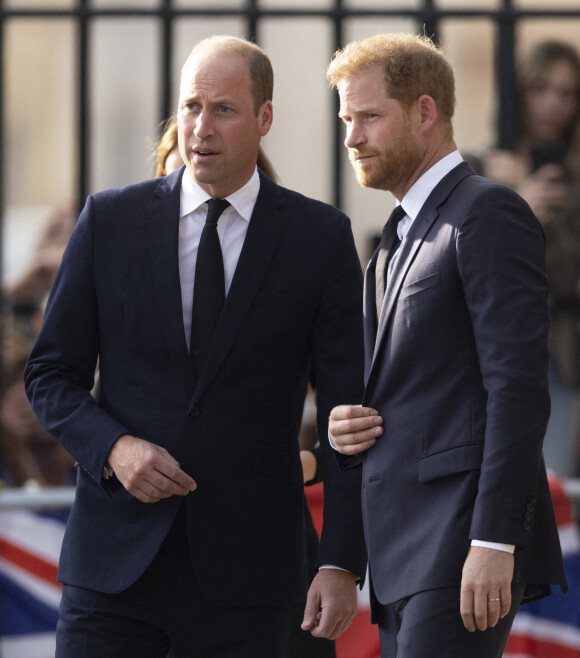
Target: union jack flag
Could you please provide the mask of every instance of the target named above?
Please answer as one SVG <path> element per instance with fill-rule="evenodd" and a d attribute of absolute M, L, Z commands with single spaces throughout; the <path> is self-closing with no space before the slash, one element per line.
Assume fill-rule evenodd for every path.
<path fill-rule="evenodd" d="M 61 590 L 56 578 L 58 559 L 68 512 L 50 513 L 37 513 L 24 510 L 0 511 L 0 658 L 54 658 L 55 634 Z M 550 483 L 570 590 L 565 597 L 556 587 L 549 598 L 522 607 L 518 613 L 503 658 L 580 658 L 580 532 L 570 504 L 558 479 L 550 476 Z M 377 629 L 370 622 L 368 592 L 365 588 L 359 595 L 359 612 L 352 625 L 336 642 L 337 658 L 377 658 L 380 654 Z M 320 529 L 322 517 L 323 495 L 321 484 L 305 489 L 315 524 Z"/>
<path fill-rule="evenodd" d="M 552 588 L 552 593 L 550 597 L 521 607 L 516 616 L 503 658 L 580 658 L 580 532 L 570 503 L 563 489 L 561 481 L 557 477 L 550 475 L 549 480 L 570 591 L 565 597 L 559 588 Z"/>
<path fill-rule="evenodd" d="M 48 513 L 36 513 L 24 510 L 0 511 L 0 657 L 5 658 L 50 658 L 54 656 L 55 646 L 55 633 L 62 586 L 56 581 L 58 558 L 68 512 L 56 514 Z"/>
<path fill-rule="evenodd" d="M 551 475 L 549 479 L 570 591 L 565 597 L 559 588 L 553 588 L 550 597 L 521 607 L 516 616 L 503 658 L 580 658 L 580 532 L 569 501 L 558 478 Z M 368 593 L 366 587 L 359 594 L 359 612 L 352 625 L 336 642 L 337 658 L 379 658 L 380 652 L 377 627 L 371 626 Z M 307 497 L 316 527 L 320 531 L 322 520 L 322 484 L 306 488 Z"/>

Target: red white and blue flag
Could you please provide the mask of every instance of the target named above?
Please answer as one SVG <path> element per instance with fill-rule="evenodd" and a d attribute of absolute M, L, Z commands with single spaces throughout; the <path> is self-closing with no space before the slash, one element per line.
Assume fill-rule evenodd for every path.
<path fill-rule="evenodd" d="M 5 658 L 53 658 L 55 650 L 55 633 L 61 590 L 61 586 L 56 580 L 58 558 L 68 512 L 58 514 L 36 513 L 24 510 L 0 511 L 0 657 Z"/>
<path fill-rule="evenodd" d="M 547 598 L 521 607 L 516 616 L 503 658 L 580 658 L 580 532 L 569 501 L 558 478 L 550 476 L 550 484 L 570 591 L 565 597 L 559 588 L 552 588 L 552 594 Z M 359 612 L 352 625 L 336 642 L 337 658 L 379 658 L 380 652 L 377 627 L 371 626 L 368 593 L 366 587 L 359 594 Z M 316 527 L 320 531 L 322 520 L 322 484 L 305 489 Z"/>
<path fill-rule="evenodd" d="M 567 577 L 570 589 L 565 597 L 559 588 L 552 588 L 552 593 L 550 597 L 521 607 L 516 616 L 503 658 L 580 658 L 580 531 L 570 503 L 558 478 L 550 476 L 550 486 L 556 517 Z"/>
<path fill-rule="evenodd" d="M 56 580 L 57 564 L 68 512 L 52 513 L 38 513 L 22 510 L 0 511 L 0 657 L 5 658 L 54 658 L 55 633 L 61 589 Z M 580 658 L 580 533 L 569 502 L 558 479 L 549 478 L 570 589 L 565 597 L 556 587 L 549 598 L 522 607 L 518 613 L 503 658 Z M 337 658 L 378 658 L 380 653 L 377 629 L 370 624 L 368 591 L 364 589 L 359 595 L 359 612 L 352 625 L 337 641 Z M 315 524 L 320 529 L 323 503 L 322 484 L 306 489 Z"/>

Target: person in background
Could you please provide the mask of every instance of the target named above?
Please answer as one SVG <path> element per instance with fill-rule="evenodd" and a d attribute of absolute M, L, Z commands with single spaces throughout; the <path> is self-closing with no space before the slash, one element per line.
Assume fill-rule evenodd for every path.
<path fill-rule="evenodd" d="M 174 655 L 287 658 L 292 607 L 308 593 L 302 628 L 317 636 L 335 638 L 348 627 L 357 611 L 356 582 L 365 579 L 366 559 L 360 505 L 360 473 L 341 474 L 328 442 L 328 415 L 339 399 L 360 399 L 362 391 L 362 320 L 360 306 L 362 275 L 348 218 L 335 208 L 278 186 L 256 168 L 258 149 L 273 122 L 273 73 L 269 57 L 256 44 L 230 36 L 215 36 L 197 43 L 182 70 L 177 116 L 179 149 L 185 166 L 164 177 L 89 196 L 68 245 L 48 301 L 42 328 L 25 369 L 25 383 L 30 402 L 45 428 L 63 444 L 79 464 L 75 500 L 66 529 L 59 564 L 59 578 L 63 585 L 57 632 L 57 658 L 120 656 L 165 657 L 170 648 Z M 318 432 L 323 444 L 325 507 L 317 574 L 308 589 L 305 560 L 303 473 L 297 444 L 305 382 L 311 371 L 316 379 Z M 100 376 L 99 403 L 90 396 L 97 360 Z"/>
<path fill-rule="evenodd" d="M 153 157 L 155 162 L 155 177 L 166 176 L 181 167 L 184 163 L 180 153 L 178 141 L 177 123 L 175 115 L 171 115 L 162 125 L 162 131 L 161 136 L 155 145 Z"/>
<path fill-rule="evenodd" d="M 551 289 L 550 366 L 549 376 L 552 411 L 544 443 L 544 450 L 547 466 L 563 477 L 579 476 L 580 418 L 580 58 L 574 47 L 559 41 L 550 40 L 538 43 L 522 62 L 518 71 L 518 103 L 519 115 L 513 151 L 493 150 L 482 157 L 482 173 L 515 189 L 529 204 L 541 223 L 546 237 L 547 253 L 547 271 Z"/>
<path fill-rule="evenodd" d="M 61 261 L 63 252 L 74 226 L 75 216 L 70 208 L 63 206 L 52 212 L 38 240 L 30 264 L 20 276 L 3 289 L 2 328 L 2 379 L 0 391 L 0 478 L 7 486 L 18 487 L 58 486 L 74 483 L 74 461 L 59 443 L 40 425 L 27 399 L 22 378 L 25 363 L 40 328 L 45 301 Z"/>
<path fill-rule="evenodd" d="M 319 466 L 322 461 L 316 426 L 315 394 L 308 385 L 300 431 L 298 438 L 305 487 L 322 482 L 322 475 Z M 301 601 L 294 605 L 290 638 L 289 658 L 335 658 L 334 640 L 316 637 L 301 630 L 305 601 Z M 156 177 L 166 176 L 184 165 L 179 149 L 177 123 L 173 115 L 164 124 L 163 131 L 155 149 Z M 304 509 L 306 536 L 306 551 L 309 583 L 316 576 L 319 539 L 305 496 Z M 272 165 L 260 145 L 257 157 L 257 165 L 272 181 L 277 182 L 277 177 Z"/>
<path fill-rule="evenodd" d="M 382 656 L 500 658 L 520 603 L 549 595 L 551 583 L 567 589 L 559 540 L 541 449 L 550 409 L 547 378 L 549 313 L 544 240 L 541 226 L 524 200 L 507 187 L 477 175 L 459 154 L 453 136 L 455 93 L 454 73 L 443 52 L 426 37 L 404 34 L 381 34 L 350 44 L 336 53 L 328 69 L 328 80 L 338 91 L 350 162 L 361 186 L 391 191 L 397 203 L 365 275 L 365 390 L 362 406 L 342 405 L 332 410 L 328 429 L 343 468 L 363 467 L 363 514 L 369 559 L 372 615 L 378 624 Z"/>

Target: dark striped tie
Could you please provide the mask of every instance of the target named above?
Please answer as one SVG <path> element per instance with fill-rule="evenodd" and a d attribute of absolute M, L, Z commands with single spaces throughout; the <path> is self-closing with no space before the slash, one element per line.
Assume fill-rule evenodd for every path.
<path fill-rule="evenodd" d="M 386 285 L 386 279 L 388 268 L 388 263 L 397 249 L 400 243 L 397 232 L 397 227 L 400 220 L 404 218 L 406 214 L 401 205 L 397 205 L 390 215 L 383 229 L 375 270 L 376 290 L 376 297 L 377 317 L 380 318 L 384 297 Z"/>
<path fill-rule="evenodd" d="M 201 372 L 225 299 L 225 290 L 223 258 L 217 230 L 217 222 L 223 211 L 230 205 L 226 199 L 209 199 L 208 204 L 208 213 L 199 243 L 195 273 L 191 329 L 190 355 L 197 375 Z"/>

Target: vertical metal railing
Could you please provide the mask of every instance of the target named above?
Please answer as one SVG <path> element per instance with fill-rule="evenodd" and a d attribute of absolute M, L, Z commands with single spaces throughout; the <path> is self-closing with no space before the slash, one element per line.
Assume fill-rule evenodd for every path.
<path fill-rule="evenodd" d="M 4 307 L 5 301 L 4 288 L 1 274 L 3 271 L 3 249 L 4 223 L 4 210 L 5 204 L 4 185 L 5 177 L 4 173 L 5 157 L 4 147 L 5 141 L 4 127 L 6 87 L 5 82 L 6 78 L 5 73 L 6 69 L 5 56 L 5 23 L 2 19 L 0 22 L 0 347 L 2 343 L 4 328 Z M 3 395 L 6 378 L 5 375 L 5 367 L 3 355 L 3 350 L 0 349 L 0 399 Z M 0 11 L 2 10 L 4 0 L 0 0 Z"/>
<path fill-rule="evenodd" d="M 435 42 L 439 42 L 438 24 L 437 9 L 436 11 L 435 0 L 424 0 L 420 25 L 426 35 L 433 39 Z"/>
<path fill-rule="evenodd" d="M 517 123 L 517 102 L 515 92 L 516 86 L 515 47 L 516 15 L 513 8 L 512 0 L 502 0 L 502 10 L 498 20 L 496 59 L 496 73 L 498 101 L 498 115 L 496 119 L 497 135 L 497 146 L 508 149 L 514 147 Z"/>
<path fill-rule="evenodd" d="M 78 0 L 77 48 L 78 52 L 77 99 L 78 114 L 77 123 L 77 136 L 78 140 L 77 159 L 77 168 L 78 174 L 76 199 L 80 209 L 88 192 L 90 181 L 90 154 L 91 150 L 90 137 L 90 86 L 91 82 L 90 73 L 90 29 L 89 0 Z"/>
<path fill-rule="evenodd" d="M 158 20 L 160 35 L 159 57 L 160 97 L 158 102 L 159 124 L 171 114 L 174 82 L 172 78 L 175 27 L 180 18 L 195 17 L 201 19 L 219 16 L 238 16 L 246 20 L 246 36 L 259 43 L 261 21 L 266 18 L 279 17 L 326 18 L 332 26 L 332 52 L 344 45 L 345 26 L 351 19 L 365 17 L 412 18 L 417 29 L 438 41 L 440 25 L 446 20 L 456 18 L 494 21 L 496 36 L 495 55 L 497 107 L 496 127 L 497 145 L 506 148 L 513 146 L 517 119 L 515 57 L 517 28 L 522 21 L 558 18 L 580 18 L 580 0 L 575 8 L 555 9 L 550 0 L 545 0 L 543 8 L 523 9 L 510 0 L 502 0 L 498 9 L 488 10 L 474 8 L 468 0 L 460 7 L 445 9 L 439 7 L 437 0 L 423 0 L 415 7 L 393 6 L 392 0 L 385 0 L 382 7 L 361 8 L 354 2 L 335 0 L 325 9 L 292 6 L 291 0 L 282 0 L 275 6 L 263 7 L 260 0 L 245 0 L 245 5 L 229 9 L 211 7 L 211 0 L 206 0 L 206 6 L 176 6 L 175 0 L 158 0 L 157 8 L 123 7 L 123 0 L 106 7 L 95 7 L 90 0 L 76 0 L 70 8 L 50 7 L 50 0 L 46 0 L 44 8 L 34 3 L 27 9 L 24 1 L 10 3 L 0 0 L 0 154 L 0 271 L 2 267 L 3 220 L 6 200 L 5 126 L 6 76 L 9 65 L 6 52 L 6 27 L 12 19 L 46 20 L 67 18 L 75 22 L 77 43 L 76 113 L 77 117 L 75 193 L 78 204 L 82 205 L 91 186 L 91 67 L 91 28 L 95 20 L 124 17 L 133 20 L 153 18 Z M 332 148 L 328 154 L 331 173 L 331 200 L 338 208 L 344 204 L 342 189 L 344 158 L 342 130 L 337 119 L 338 101 L 335 95 L 332 107 Z M 0 392 L 3 371 L 0 351 Z M 0 285 L 0 308 L 5 302 Z"/>
<path fill-rule="evenodd" d="M 172 113 L 171 102 L 173 86 L 172 72 L 173 70 L 173 47 L 172 49 L 174 31 L 173 0 L 162 0 L 162 8 L 160 48 L 160 87 L 161 92 L 160 107 L 160 114 L 161 120 L 166 119 Z"/>
<path fill-rule="evenodd" d="M 333 204 L 340 209 L 343 205 L 342 186 L 343 167 L 344 159 L 343 132 L 340 120 L 338 119 L 339 107 L 339 102 L 338 95 L 334 93 L 333 100 L 334 115 L 333 120 L 332 151 L 330 155 L 331 159 L 329 163 L 332 173 L 332 198 Z M 343 0 L 335 0 L 335 11 L 333 19 L 333 35 L 334 39 L 333 48 L 334 53 L 344 45 L 343 26 Z"/>
<path fill-rule="evenodd" d="M 580 17 L 580 2 L 577 10 L 557 10 L 546 0 L 544 9 L 527 10 L 515 9 L 512 0 L 502 0 L 499 10 L 475 10 L 467 0 L 462 8 L 440 9 L 436 0 L 423 0 L 416 8 L 394 7 L 390 0 L 385 0 L 383 7 L 368 9 L 355 7 L 355 2 L 347 4 L 342 0 L 335 0 L 327 9 L 293 8 L 290 0 L 280 2 L 278 7 L 263 8 L 259 0 L 246 0 L 246 5 L 236 9 L 223 9 L 212 7 L 209 0 L 206 7 L 176 7 L 173 0 L 160 0 L 156 8 L 123 7 L 122 0 L 107 8 L 97 8 L 88 0 L 78 0 L 69 8 L 63 10 L 62 5 L 51 7 L 48 0 L 43 8 L 33 4 L 27 9 L 24 2 L 12 3 L 0 0 L 0 153 L 0 247 L 3 239 L 3 220 L 6 197 L 5 190 L 5 93 L 5 85 L 7 66 L 5 41 L 7 24 L 12 19 L 40 19 L 69 18 L 76 22 L 77 54 L 77 66 L 76 103 L 77 107 L 75 192 L 78 204 L 82 205 L 91 185 L 91 102 L 91 26 L 96 18 L 158 18 L 160 31 L 159 66 L 160 83 L 159 124 L 171 113 L 173 88 L 173 44 L 176 21 L 183 17 L 197 16 L 201 19 L 221 15 L 236 15 L 246 18 L 246 37 L 259 42 L 261 20 L 266 17 L 278 16 L 325 17 L 331 22 L 333 30 L 333 50 L 344 45 L 345 23 L 355 17 L 410 17 L 415 20 L 417 28 L 438 41 L 439 24 L 447 18 L 460 17 L 479 19 L 490 19 L 495 22 L 497 35 L 496 52 L 498 115 L 496 121 L 498 146 L 512 147 L 516 124 L 515 71 L 514 57 L 517 23 L 525 18 L 568 17 Z M 331 200 L 338 207 L 343 205 L 342 183 L 344 160 L 341 128 L 337 119 L 337 98 L 333 104 L 333 146 L 329 155 L 329 166 L 331 170 Z M 0 382 L 3 373 L 0 355 Z M 4 303 L 0 286 L 0 306 Z M 0 248 L 0 268 L 3 266 Z"/>
<path fill-rule="evenodd" d="M 76 151 L 77 155 L 76 194 L 81 204 L 90 188 L 91 173 L 90 110 L 91 64 L 90 60 L 91 24 L 96 18 L 158 18 L 160 31 L 159 66 L 160 82 L 159 123 L 172 112 L 173 82 L 172 78 L 174 29 L 177 21 L 183 17 L 205 18 L 231 15 L 246 18 L 246 37 L 259 42 L 261 20 L 268 17 L 324 17 L 331 22 L 333 29 L 333 49 L 343 46 L 345 24 L 351 19 L 359 17 L 403 17 L 415 19 L 417 29 L 438 40 L 440 23 L 450 18 L 490 19 L 495 23 L 497 39 L 495 47 L 496 56 L 498 111 L 496 122 L 498 145 L 508 147 L 512 144 L 516 119 L 515 80 L 515 42 L 518 23 L 526 19 L 580 17 L 580 0 L 576 9 L 554 9 L 549 0 L 542 9 L 527 10 L 515 7 L 512 0 L 502 0 L 499 9 L 487 10 L 473 8 L 468 0 L 464 1 L 464 6 L 451 9 L 440 8 L 436 0 L 423 0 L 417 8 L 394 7 L 390 0 L 385 0 L 383 8 L 358 8 L 353 1 L 347 5 L 343 0 L 334 0 L 331 6 L 325 9 L 292 7 L 292 1 L 280 2 L 278 7 L 263 8 L 259 0 L 246 0 L 245 6 L 230 9 L 214 8 L 209 1 L 205 7 L 176 7 L 174 0 L 160 0 L 155 8 L 122 7 L 122 1 L 109 7 L 94 7 L 90 0 L 79 0 L 70 8 L 32 6 L 28 9 L 22 8 L 23 3 L 6 4 L 5 0 L 0 0 L 0 84 L 10 63 L 6 61 L 4 43 L 6 25 L 12 18 L 33 19 L 70 18 L 77 22 L 77 56 L 78 60 L 77 105 L 78 126 Z M 337 126 L 333 131 L 333 149 L 329 155 L 333 171 L 331 196 L 336 205 L 342 205 L 341 186 L 343 159 L 341 130 Z M 5 116 L 2 101 L 0 109 L 0 148 L 4 154 Z M 0 162 L 0 217 L 4 207 L 4 168 Z M 0 241 L 2 224 L 0 218 Z"/>

